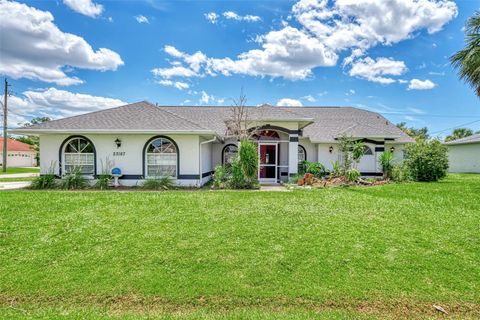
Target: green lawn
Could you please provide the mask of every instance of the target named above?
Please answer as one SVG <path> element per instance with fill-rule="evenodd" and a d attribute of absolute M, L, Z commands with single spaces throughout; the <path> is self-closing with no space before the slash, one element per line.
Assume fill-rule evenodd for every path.
<path fill-rule="evenodd" d="M 158 318 L 171 319 L 329 319 L 440 318 L 441 314 L 433 309 L 432 304 L 442 305 L 454 319 L 480 318 L 480 175 L 453 175 L 439 183 L 417 183 L 365 188 L 337 188 L 288 192 L 216 191 L 126 192 L 0 191 L 0 318 L 17 319 L 29 318 L 116 319 Z"/>
<path fill-rule="evenodd" d="M 40 171 L 41 170 L 37 167 L 38 168 L 28 167 L 29 168 L 19 167 L 7 168 L 7 172 L 3 172 L 3 170 L 0 166 L 0 175 L 5 174 L 9 174 L 28 173 L 39 173 Z"/>

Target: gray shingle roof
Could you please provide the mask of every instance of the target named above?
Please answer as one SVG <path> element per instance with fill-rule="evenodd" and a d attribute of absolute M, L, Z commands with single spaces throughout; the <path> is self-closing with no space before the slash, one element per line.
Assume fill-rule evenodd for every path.
<path fill-rule="evenodd" d="M 43 123 L 26 128 L 27 129 L 42 130 L 99 130 L 103 131 L 110 130 L 155 131 L 211 131 L 211 129 L 204 128 L 199 124 L 166 110 L 162 111 L 154 105 L 144 101 L 117 107 L 66 118 Z"/>
<path fill-rule="evenodd" d="M 447 145 L 468 144 L 475 143 L 480 143 L 480 134 L 475 134 L 467 137 L 458 139 L 444 143 Z"/>
<path fill-rule="evenodd" d="M 66 131 L 70 130 L 133 131 L 170 131 L 213 132 L 222 137 L 226 132 L 225 121 L 230 117 L 231 111 L 230 107 L 209 106 L 190 107 L 184 106 L 157 106 L 143 101 L 137 103 L 43 123 L 20 130 L 24 132 L 30 130 L 55 130 Z M 268 105 L 264 105 L 257 107 L 248 107 L 248 117 L 253 120 L 284 121 L 301 121 L 305 123 L 312 123 L 303 129 L 303 135 L 315 142 L 332 142 L 343 134 L 354 137 L 373 138 L 393 138 L 398 142 L 412 142 L 413 140 L 385 118 L 377 113 L 350 107 L 276 107 Z"/>

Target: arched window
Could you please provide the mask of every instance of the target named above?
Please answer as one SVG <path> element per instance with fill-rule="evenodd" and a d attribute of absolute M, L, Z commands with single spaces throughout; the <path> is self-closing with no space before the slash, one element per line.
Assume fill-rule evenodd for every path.
<path fill-rule="evenodd" d="M 224 147 L 222 153 L 222 164 L 231 164 L 233 160 L 238 153 L 238 148 L 237 146 L 233 144 L 229 144 Z"/>
<path fill-rule="evenodd" d="M 78 170 L 85 175 L 91 175 L 95 174 L 95 150 L 93 145 L 88 139 L 81 137 L 75 137 L 67 141 L 63 150 L 63 166 L 65 173 L 70 173 Z"/>
<path fill-rule="evenodd" d="M 153 140 L 147 145 L 146 150 L 146 177 L 159 177 L 166 176 L 177 177 L 177 159 L 178 153 L 177 148 L 174 142 L 166 137 L 160 137 Z"/>
<path fill-rule="evenodd" d="M 364 155 L 373 155 L 373 151 L 372 150 L 369 146 L 365 145 L 364 146 Z"/>
<path fill-rule="evenodd" d="M 307 158 L 306 151 L 304 147 L 300 145 L 298 145 L 298 163 L 301 164 L 302 162 L 307 160 Z"/>

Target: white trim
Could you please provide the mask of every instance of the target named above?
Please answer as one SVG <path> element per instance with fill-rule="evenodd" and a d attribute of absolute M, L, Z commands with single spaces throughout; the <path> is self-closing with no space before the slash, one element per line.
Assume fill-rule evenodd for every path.
<path fill-rule="evenodd" d="M 263 142 L 259 141 L 258 144 L 258 156 L 259 160 L 258 171 L 257 176 L 260 183 L 276 183 L 278 180 L 277 171 L 279 159 L 279 153 L 278 142 Z M 276 152 L 275 160 L 275 164 L 263 164 L 263 165 L 259 162 L 261 162 L 260 153 L 261 145 L 274 145 L 275 147 L 275 154 Z M 274 167 L 275 169 L 275 178 L 260 178 L 260 171 L 261 167 Z"/>

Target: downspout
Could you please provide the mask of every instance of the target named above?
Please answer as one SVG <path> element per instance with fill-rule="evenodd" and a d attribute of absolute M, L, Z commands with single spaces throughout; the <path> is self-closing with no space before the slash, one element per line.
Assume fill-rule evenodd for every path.
<path fill-rule="evenodd" d="M 198 186 L 201 187 L 202 177 L 203 172 L 202 165 L 202 145 L 205 144 L 214 142 L 217 140 L 217 136 L 216 135 L 213 139 L 205 141 L 199 143 L 199 179 Z"/>

